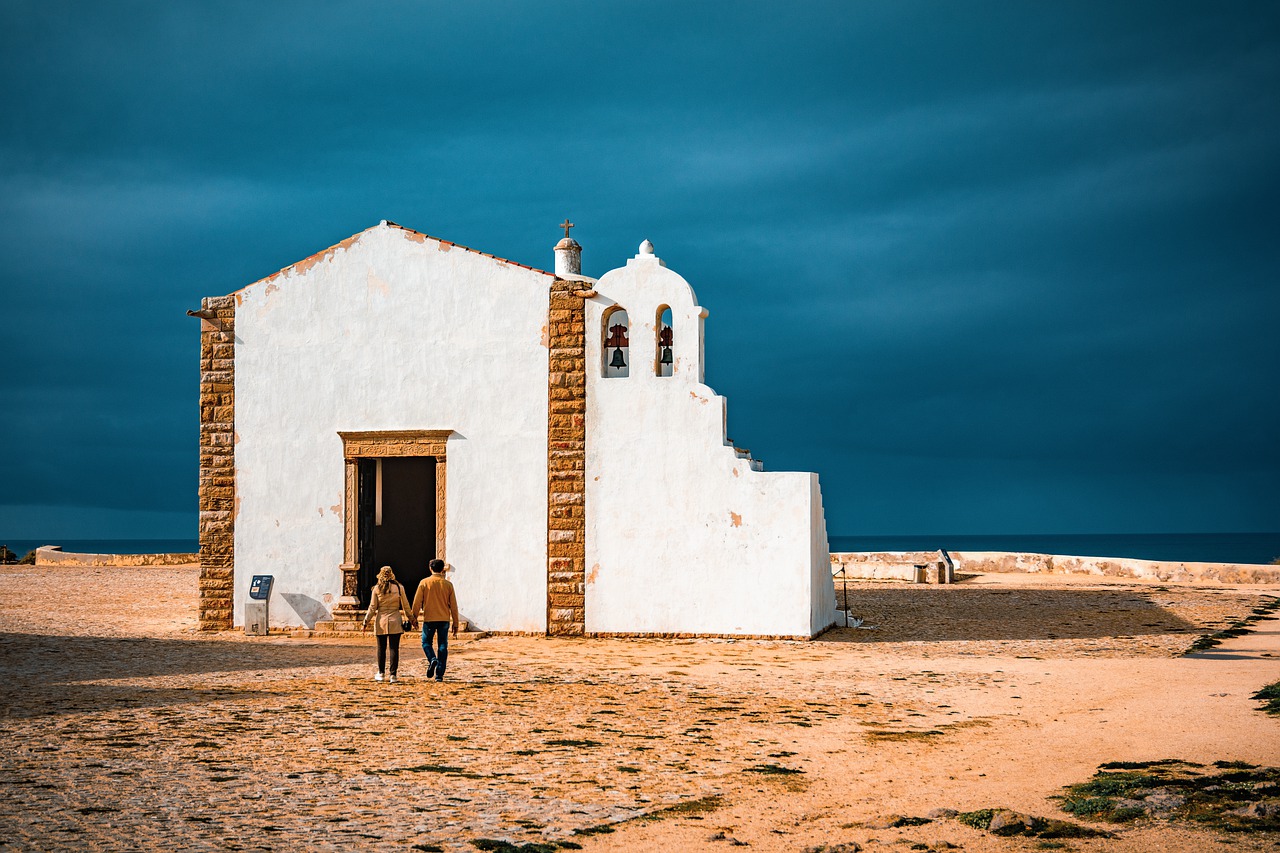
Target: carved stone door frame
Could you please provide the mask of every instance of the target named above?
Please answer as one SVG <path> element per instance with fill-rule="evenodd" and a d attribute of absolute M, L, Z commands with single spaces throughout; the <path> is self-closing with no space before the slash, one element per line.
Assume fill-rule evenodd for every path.
<path fill-rule="evenodd" d="M 413 457 L 432 457 L 436 458 L 435 479 L 436 554 L 439 559 L 446 560 L 446 445 L 452 430 L 403 430 L 399 431 L 338 431 L 343 443 L 344 467 L 344 557 L 342 566 L 342 594 L 337 606 L 341 610 L 355 610 L 358 606 L 358 514 L 358 460 L 366 458 Z"/>

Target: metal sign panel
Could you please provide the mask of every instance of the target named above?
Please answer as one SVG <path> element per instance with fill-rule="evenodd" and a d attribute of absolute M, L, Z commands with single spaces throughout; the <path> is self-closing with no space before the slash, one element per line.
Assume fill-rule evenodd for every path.
<path fill-rule="evenodd" d="M 273 583 L 273 576 L 269 575 L 253 575 L 249 591 L 249 596 L 252 600 L 259 601 L 265 601 L 269 599 L 271 590 Z"/>

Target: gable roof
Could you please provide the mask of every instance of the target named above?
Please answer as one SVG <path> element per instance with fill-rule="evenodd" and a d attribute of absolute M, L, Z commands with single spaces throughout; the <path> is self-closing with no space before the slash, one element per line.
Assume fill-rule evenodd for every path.
<path fill-rule="evenodd" d="M 517 262 L 434 237 L 387 220 L 355 234 L 329 247 L 287 266 L 272 274 L 247 285 L 242 290 L 257 284 L 269 281 L 292 272 L 301 274 L 340 250 L 344 250 L 356 242 L 366 233 L 380 227 L 391 227 L 403 232 L 406 238 L 420 243 L 430 240 L 439 244 L 444 252 L 455 248 L 491 259 L 500 263 L 523 268 L 539 274 L 554 278 L 556 274 Z"/>

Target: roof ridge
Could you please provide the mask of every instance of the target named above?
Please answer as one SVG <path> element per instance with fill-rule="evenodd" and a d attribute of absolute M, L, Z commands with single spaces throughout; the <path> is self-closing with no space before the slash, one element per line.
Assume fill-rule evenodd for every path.
<path fill-rule="evenodd" d="M 554 277 L 554 273 L 492 254 L 471 248 L 454 242 L 441 239 L 425 233 L 388 220 L 382 220 L 386 225 L 435 241 L 441 244 L 456 248 L 496 260 L 500 262 L 513 265 L 546 275 Z"/>
<path fill-rule="evenodd" d="M 384 225 L 416 236 L 423 239 L 429 239 L 449 248 L 458 248 L 470 253 L 480 255 L 502 263 L 523 268 L 544 275 L 555 277 L 554 273 L 464 246 L 451 241 L 443 240 L 388 220 L 383 220 L 378 224 L 364 229 L 324 249 L 318 251 L 280 269 L 274 273 L 249 283 L 233 292 L 235 293 L 257 284 L 270 281 L 291 271 L 304 272 L 332 253 L 350 246 L 364 234 Z"/>

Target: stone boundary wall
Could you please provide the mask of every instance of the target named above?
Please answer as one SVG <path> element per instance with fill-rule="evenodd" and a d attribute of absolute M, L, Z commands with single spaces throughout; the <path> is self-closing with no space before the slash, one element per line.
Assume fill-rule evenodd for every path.
<path fill-rule="evenodd" d="M 840 575 L 841 568 L 845 579 L 941 583 L 953 578 L 948 570 L 948 563 L 939 551 L 921 551 L 917 552 L 873 552 L 861 553 L 847 552 L 830 554 L 831 566 L 833 575 Z"/>
<path fill-rule="evenodd" d="M 1124 558 L 1105 558 L 1001 552 L 964 552 L 948 551 L 957 573 L 1016 573 L 1079 574 L 1176 582 L 1209 582 L 1243 584 L 1263 584 L 1280 583 L 1280 566 L 1219 563 L 1152 561 Z M 843 565 L 846 578 L 857 579 L 912 580 L 911 575 L 901 571 L 939 558 L 936 552 L 869 553 L 831 553 L 833 574 Z"/>
<path fill-rule="evenodd" d="M 95 554 L 64 552 L 58 546 L 43 546 L 36 549 L 36 566 L 97 567 L 191 566 L 199 563 L 199 553 L 137 554 Z"/>

